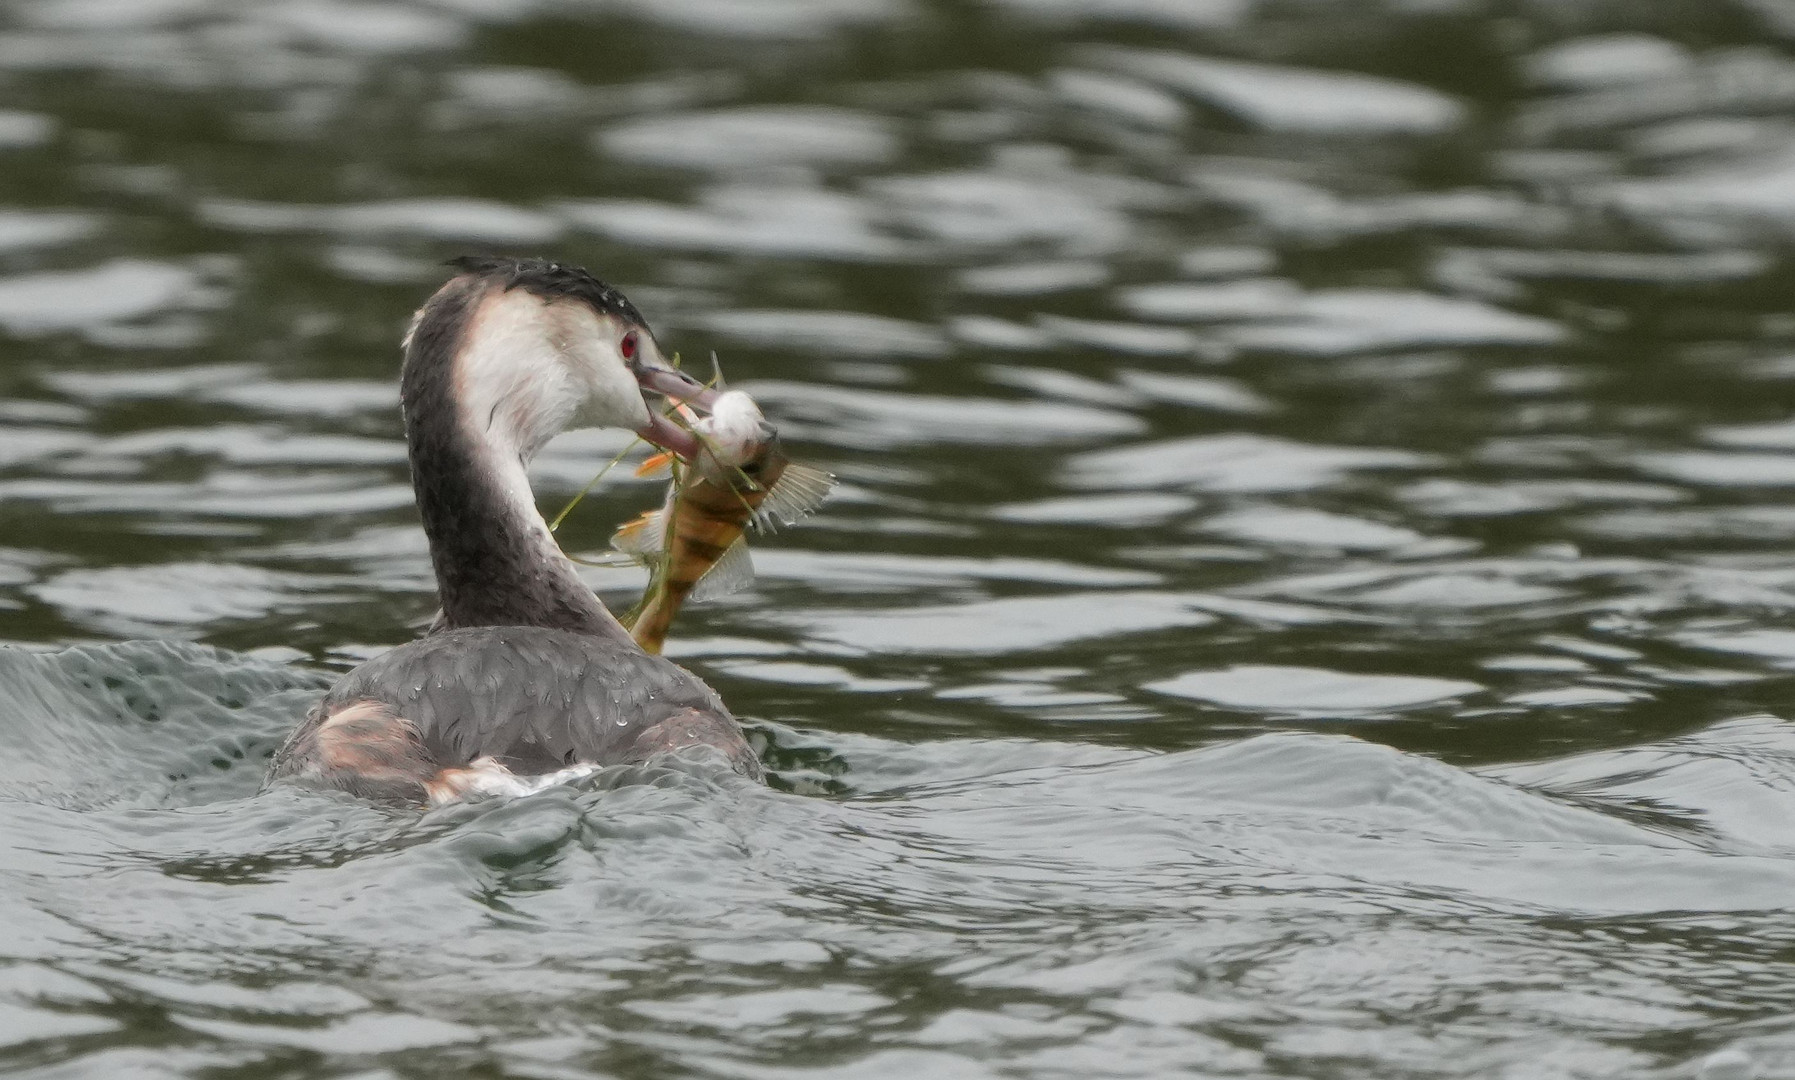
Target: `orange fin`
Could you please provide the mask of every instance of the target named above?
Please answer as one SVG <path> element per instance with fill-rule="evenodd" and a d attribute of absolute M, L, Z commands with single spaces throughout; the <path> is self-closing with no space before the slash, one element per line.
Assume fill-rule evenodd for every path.
<path fill-rule="evenodd" d="M 664 546 L 664 517 L 660 509 L 645 512 L 618 528 L 612 537 L 612 547 L 619 551 L 639 559 L 647 558 L 661 551 Z"/>
<path fill-rule="evenodd" d="M 651 455 L 638 465 L 635 471 L 635 476 L 645 478 L 656 478 L 670 475 L 674 455 L 670 452 L 663 451 Z"/>

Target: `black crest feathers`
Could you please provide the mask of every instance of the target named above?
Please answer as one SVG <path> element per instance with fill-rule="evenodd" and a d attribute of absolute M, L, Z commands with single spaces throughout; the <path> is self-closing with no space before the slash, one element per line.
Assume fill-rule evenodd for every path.
<path fill-rule="evenodd" d="M 595 278 L 585 268 L 536 259 L 524 259 L 484 255 L 469 255 L 450 260 L 447 264 L 460 270 L 498 283 L 506 290 L 518 288 L 546 299 L 567 298 L 584 302 L 600 314 L 614 317 L 634 325 L 646 327 L 646 321 L 639 310 L 617 289 Z"/>

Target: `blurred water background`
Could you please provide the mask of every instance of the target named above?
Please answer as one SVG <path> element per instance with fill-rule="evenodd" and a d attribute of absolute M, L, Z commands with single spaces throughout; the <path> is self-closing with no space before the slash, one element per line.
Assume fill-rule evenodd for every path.
<path fill-rule="evenodd" d="M 1730 0 L 15 0 L 0 11 L 0 639 L 0 834 L 0 1069 L 30 1077 L 1479 1077 L 1795 1077 L 1795 557 L 1795 2 Z M 403 459 L 394 394 L 400 327 L 454 254 L 486 250 L 575 260 L 620 284 L 686 358 L 713 350 L 843 490 L 814 522 L 761 543 L 757 589 L 686 613 L 673 650 L 746 716 L 774 774 L 765 788 L 693 767 L 620 770 L 530 799 L 397 815 L 314 793 L 258 790 L 265 756 L 335 672 L 415 634 L 435 605 Z M 620 478 L 569 518 L 568 547 L 593 554 L 656 489 Z M 536 474 L 552 510 L 622 444 L 586 433 L 556 443 Z M 640 576 L 597 570 L 594 587 L 627 605 Z"/>

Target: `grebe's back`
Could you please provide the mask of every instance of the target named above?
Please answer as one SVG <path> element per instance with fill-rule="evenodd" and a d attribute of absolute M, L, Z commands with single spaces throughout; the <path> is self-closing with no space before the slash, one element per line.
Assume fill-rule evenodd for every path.
<path fill-rule="evenodd" d="M 471 767 L 523 777 L 544 775 L 580 765 L 639 763 L 658 753 L 703 745 L 719 751 L 738 772 L 757 777 L 760 766 L 716 693 L 690 672 L 627 642 L 541 627 L 478 627 L 443 631 L 396 648 L 353 669 L 329 691 L 277 755 L 271 777 L 342 789 L 380 802 L 442 802 L 462 793 Z"/>

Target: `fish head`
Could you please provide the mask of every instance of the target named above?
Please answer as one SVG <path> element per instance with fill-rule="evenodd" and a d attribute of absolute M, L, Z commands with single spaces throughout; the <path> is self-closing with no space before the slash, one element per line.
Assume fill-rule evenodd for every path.
<path fill-rule="evenodd" d="M 696 421 L 692 428 L 705 449 L 697 461 L 700 474 L 710 481 L 742 489 L 751 489 L 761 482 L 757 479 L 780 454 L 776 429 L 766 421 L 758 406 L 747 393 L 733 390 L 719 393 L 713 401 L 710 414 Z"/>

